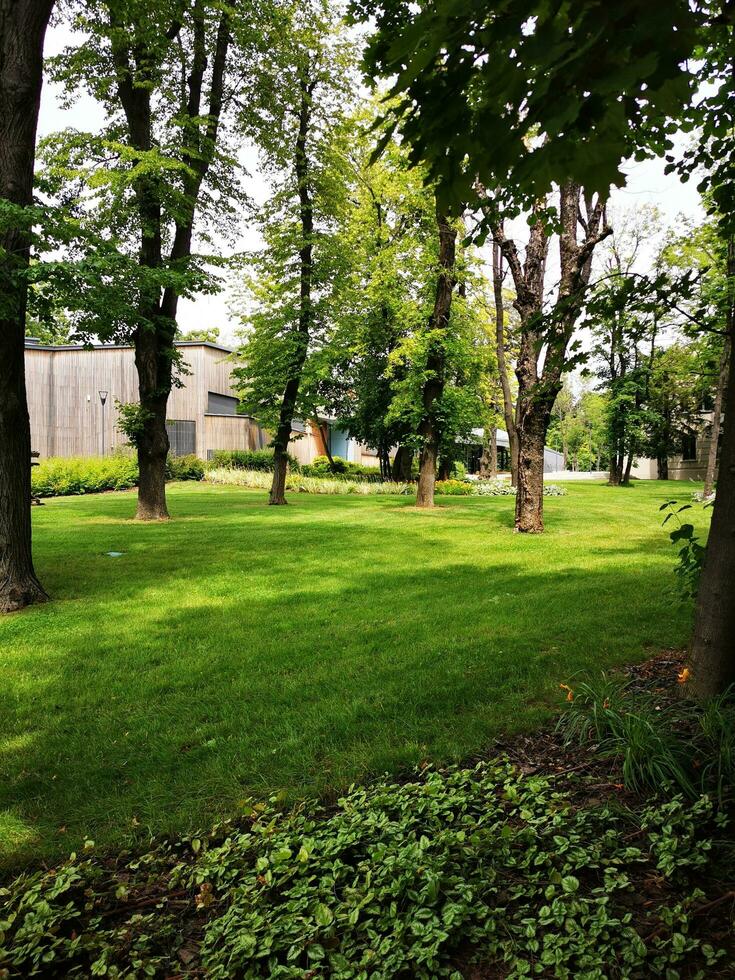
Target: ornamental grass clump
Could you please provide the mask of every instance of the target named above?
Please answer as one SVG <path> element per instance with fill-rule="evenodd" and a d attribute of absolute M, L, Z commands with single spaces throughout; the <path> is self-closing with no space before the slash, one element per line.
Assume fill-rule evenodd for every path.
<path fill-rule="evenodd" d="M 362 481 L 364 480 L 347 480 L 336 477 L 331 478 L 306 476 L 301 472 L 290 472 L 286 478 L 286 490 L 293 492 L 334 495 L 340 494 L 355 495 L 387 495 L 391 494 L 406 495 L 413 491 L 412 485 L 405 483 Z M 205 475 L 205 480 L 213 484 L 240 486 L 255 489 L 270 490 L 273 475 L 263 471 L 222 468 L 212 468 Z"/>
<path fill-rule="evenodd" d="M 671 698 L 652 691 L 637 691 L 630 682 L 604 675 L 595 682 L 582 681 L 572 686 L 560 685 L 567 692 L 565 709 L 558 723 L 558 729 L 567 744 L 594 744 L 601 755 L 615 759 L 620 763 L 625 786 L 636 792 L 681 792 L 692 800 L 702 793 L 712 793 L 722 808 L 735 800 L 735 689 L 702 705 L 686 699 L 685 687 L 691 675 L 686 667 L 676 677 L 682 688 L 682 698 Z"/>

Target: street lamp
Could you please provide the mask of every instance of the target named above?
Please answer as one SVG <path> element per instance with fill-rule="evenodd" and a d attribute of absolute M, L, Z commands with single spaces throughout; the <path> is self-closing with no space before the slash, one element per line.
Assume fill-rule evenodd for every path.
<path fill-rule="evenodd" d="M 108 390 L 99 390 L 98 393 L 100 398 L 102 409 L 102 454 L 104 457 L 105 451 L 105 406 L 108 394 Z"/>

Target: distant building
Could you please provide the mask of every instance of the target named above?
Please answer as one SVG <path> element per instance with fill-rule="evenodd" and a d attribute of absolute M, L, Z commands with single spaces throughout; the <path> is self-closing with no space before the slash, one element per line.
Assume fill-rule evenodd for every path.
<path fill-rule="evenodd" d="M 472 437 L 463 443 L 464 449 L 463 460 L 468 472 L 474 474 L 479 473 L 480 467 L 480 461 L 483 451 L 484 429 L 478 428 L 472 430 Z M 498 472 L 510 472 L 510 447 L 509 438 L 505 430 L 497 429 L 496 434 L 498 462 Z M 544 450 L 544 474 L 564 471 L 564 461 L 563 454 L 545 445 Z"/>
<path fill-rule="evenodd" d="M 680 451 L 668 457 L 668 480 L 697 481 L 704 480 L 708 457 L 712 440 L 712 427 L 713 415 L 711 410 L 703 413 L 700 425 L 681 435 Z M 633 476 L 640 479 L 658 479 L 658 461 L 648 458 L 643 458 L 635 461 L 632 471 Z M 717 466 L 714 473 L 717 479 Z"/>
<path fill-rule="evenodd" d="M 27 337 L 25 359 L 32 446 L 42 457 L 92 456 L 126 445 L 127 439 L 117 428 L 118 412 L 115 404 L 138 402 L 138 379 L 132 347 L 119 345 L 77 345 L 47 346 Z M 172 452 L 177 455 L 195 454 L 205 460 L 216 450 L 250 450 L 263 448 L 270 443 L 270 435 L 252 418 L 238 413 L 238 398 L 232 383 L 231 349 L 209 342 L 183 341 L 175 345 L 181 352 L 186 371 L 180 375 L 181 387 L 174 387 L 169 395 L 167 428 Z M 315 424 L 294 422 L 293 441 L 288 450 L 303 464 L 324 453 L 325 437 L 333 455 L 368 465 L 379 465 L 376 454 L 347 436 L 331 419 L 320 429 Z M 101 404 L 100 392 L 107 392 L 105 406 Z"/>

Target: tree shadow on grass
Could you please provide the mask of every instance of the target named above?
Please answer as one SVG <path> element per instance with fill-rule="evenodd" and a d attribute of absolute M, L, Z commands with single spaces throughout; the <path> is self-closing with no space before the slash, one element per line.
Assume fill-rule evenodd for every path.
<path fill-rule="evenodd" d="M 236 515 L 226 536 L 193 539 L 184 519 L 151 536 L 137 524 L 128 529 L 126 565 L 95 557 L 64 589 L 65 601 L 18 616 L 12 660 L 18 672 L 0 696 L 5 737 L 0 743 L 1 801 L 11 827 L 0 861 L 17 864 L 77 847 L 87 833 L 102 842 L 124 842 L 142 832 L 190 828 L 233 810 L 242 798 L 284 789 L 290 795 L 333 794 L 353 780 L 400 769 L 427 758 L 441 762 L 474 754 L 496 734 L 536 725 L 558 699 L 558 684 L 580 670 L 597 670 L 642 657 L 648 648 L 678 643 L 686 634 L 690 611 L 671 603 L 662 586 L 662 566 L 644 545 L 605 552 L 601 567 L 560 566 L 562 554 L 545 568 L 499 553 L 470 560 L 452 541 L 452 527 L 401 526 L 401 541 L 385 542 L 385 525 L 362 524 L 357 500 L 355 521 L 317 521 L 305 510 L 287 522 L 261 522 L 256 539 L 238 536 L 251 515 Z M 75 541 L 76 554 L 102 548 L 100 528 L 85 528 L 85 542 Z"/>

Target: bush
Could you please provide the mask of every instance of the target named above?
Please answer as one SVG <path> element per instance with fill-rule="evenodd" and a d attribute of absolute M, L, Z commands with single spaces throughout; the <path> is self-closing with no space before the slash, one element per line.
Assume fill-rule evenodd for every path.
<path fill-rule="evenodd" d="M 272 473 L 274 468 L 274 451 L 272 447 L 263 449 L 246 451 L 242 450 L 217 450 L 212 454 L 211 463 L 214 468 L 225 468 L 249 470 Z M 297 459 L 288 453 L 288 460 L 289 468 L 293 471 L 298 471 L 300 467 Z"/>
<path fill-rule="evenodd" d="M 203 480 L 206 468 L 203 461 L 193 454 L 183 456 L 177 456 L 169 455 L 167 459 L 166 468 L 166 478 L 170 480 L 177 480 L 181 481 L 188 480 Z"/>
<path fill-rule="evenodd" d="M 138 481 L 138 469 L 136 456 L 131 452 L 120 451 L 103 457 L 75 457 L 65 458 L 53 457 L 42 460 L 31 472 L 32 493 L 39 497 L 47 497 L 86 494 L 114 490 L 125 490 L 134 487 Z"/>
<path fill-rule="evenodd" d="M 440 495 L 461 496 L 472 495 L 476 492 L 475 488 L 472 484 L 459 480 L 437 480 L 435 486 L 435 494 Z"/>
<path fill-rule="evenodd" d="M 331 466 L 326 456 L 316 456 L 312 462 L 301 467 L 301 471 L 305 476 L 320 477 L 332 477 L 336 476 L 348 479 L 365 479 L 381 481 L 380 473 L 378 468 L 364 465 L 345 460 L 337 455 L 333 457 L 334 467 Z"/>
<path fill-rule="evenodd" d="M 42 498 L 125 490 L 131 489 L 137 485 L 139 476 L 137 458 L 134 452 L 129 450 L 120 450 L 104 457 L 50 457 L 43 460 L 31 471 L 32 494 Z M 203 480 L 206 465 L 194 455 L 180 457 L 169 456 L 166 465 L 166 478 L 174 480 Z"/>

